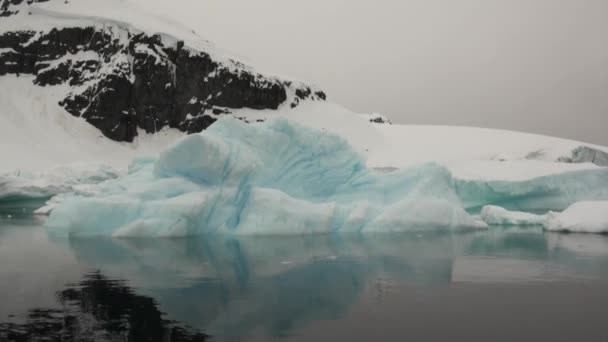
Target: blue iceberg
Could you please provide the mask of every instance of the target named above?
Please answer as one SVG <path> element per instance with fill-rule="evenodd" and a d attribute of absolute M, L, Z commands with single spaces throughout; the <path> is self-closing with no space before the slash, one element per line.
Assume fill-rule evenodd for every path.
<path fill-rule="evenodd" d="M 567 174 L 525 182 L 493 183 L 455 180 L 446 168 L 433 164 L 382 174 L 367 168 L 364 159 L 345 141 L 338 136 L 301 126 L 284 119 L 273 120 L 262 124 L 246 124 L 238 120 L 226 118 L 218 121 L 205 132 L 184 138 L 155 158 L 133 160 L 126 176 L 100 184 L 93 194 L 64 196 L 49 218 L 47 225 L 54 234 L 89 236 L 101 235 L 122 237 L 133 236 L 163 237 L 218 233 L 250 235 L 330 233 L 335 232 L 376 232 L 436 229 L 448 230 L 486 228 L 485 224 L 466 211 L 496 202 L 521 207 L 568 205 L 574 200 L 608 197 L 608 171 L 602 169 L 594 170 L 585 177 Z"/>

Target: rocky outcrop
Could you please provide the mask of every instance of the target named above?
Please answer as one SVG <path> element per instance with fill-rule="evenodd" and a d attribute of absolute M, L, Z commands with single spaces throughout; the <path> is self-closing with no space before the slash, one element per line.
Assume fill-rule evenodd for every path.
<path fill-rule="evenodd" d="M 0 17 L 7 17 L 18 13 L 29 5 L 33 3 L 38 3 L 50 1 L 51 0 L 0 0 Z"/>
<path fill-rule="evenodd" d="M 608 167 L 608 152 L 587 146 L 581 145 L 560 156 L 557 156 L 549 151 L 545 150 L 539 150 L 527 154 L 525 158 L 531 160 L 539 160 L 552 161 L 564 163 L 592 163 L 599 166 Z"/>
<path fill-rule="evenodd" d="M 106 136 L 117 141 L 132 141 L 140 128 L 152 134 L 168 126 L 189 133 L 200 132 L 216 121 L 218 116 L 239 108 L 276 109 L 285 103 L 295 108 L 302 100 L 325 100 L 325 94 L 306 85 L 260 75 L 241 63 L 228 59 L 217 59 L 204 51 L 198 51 L 185 46 L 184 42 L 168 37 L 138 32 L 116 23 L 93 23 L 89 26 L 53 28 L 45 31 L 31 31 L 17 30 L 0 33 L 0 75 L 13 74 L 27 74 L 35 76 L 34 83 L 40 86 L 69 85 L 69 91 L 60 104 L 72 115 L 83 118 L 96 127 Z M 37 0 L 4 0 L 0 5 L 1 16 L 11 16 Z"/>
<path fill-rule="evenodd" d="M 572 151 L 572 155 L 567 157 L 562 157 L 558 159 L 559 162 L 574 163 L 592 163 L 601 166 L 608 167 L 608 153 L 603 151 L 586 146 L 580 146 Z"/>
<path fill-rule="evenodd" d="M 377 113 L 374 113 L 370 114 L 361 114 L 362 118 L 363 117 L 371 123 L 380 124 L 392 124 L 390 120 L 387 116 Z"/>

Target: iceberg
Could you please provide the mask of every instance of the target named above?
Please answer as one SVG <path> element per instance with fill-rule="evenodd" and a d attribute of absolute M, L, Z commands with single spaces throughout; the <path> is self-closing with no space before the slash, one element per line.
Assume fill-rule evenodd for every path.
<path fill-rule="evenodd" d="M 140 158 L 131 162 L 128 175 L 101 183 L 95 190 L 85 193 L 62 195 L 46 223 L 51 232 L 60 235 L 132 237 L 137 236 L 167 237 L 217 233 L 245 235 L 278 235 L 344 232 L 392 232 L 396 231 L 482 229 L 488 226 L 471 215 L 479 207 L 491 204 L 515 207 L 525 210 L 541 207 L 553 210 L 565 207 L 579 200 L 608 199 L 608 169 L 601 168 L 571 172 L 525 181 L 490 181 L 458 180 L 443 166 L 433 163 L 387 173 L 381 173 L 367 167 L 361 155 L 339 136 L 299 125 L 285 119 L 275 119 L 263 123 L 247 124 L 231 118 L 223 118 L 202 133 L 187 136 L 154 158 Z"/>
<path fill-rule="evenodd" d="M 563 211 L 574 203 L 582 201 L 596 201 L 608 199 L 608 168 L 596 168 L 594 169 L 571 171 L 543 176 L 530 179 L 513 181 L 473 179 L 454 179 L 455 190 L 467 209 L 478 211 L 486 205 L 493 205 L 502 207 L 512 211 L 536 212 Z"/>
<path fill-rule="evenodd" d="M 562 212 L 549 212 L 543 215 L 537 215 L 525 212 L 511 211 L 495 206 L 485 206 L 482 211 L 480 218 L 489 225 L 516 226 L 543 226 L 546 231 L 582 233 L 608 233 L 608 201 L 583 201 L 574 203 Z"/>
<path fill-rule="evenodd" d="M 81 194 L 94 195 L 89 191 L 95 191 L 100 183 L 119 177 L 120 172 L 106 165 L 94 163 L 81 163 L 58 167 L 42 172 L 33 172 L 20 170 L 6 173 L 0 173 L 0 216 L 9 215 L 27 216 L 33 214 L 47 215 L 54 208 L 55 204 L 60 202 L 65 194 Z"/>
<path fill-rule="evenodd" d="M 520 226 L 543 225 L 546 219 L 546 215 L 539 215 L 523 212 L 513 211 L 509 211 L 501 207 L 489 205 L 483 208 L 481 214 L 481 219 L 489 225 L 512 226 Z"/>
<path fill-rule="evenodd" d="M 94 185 L 104 181 L 119 177 L 119 172 L 109 166 L 93 163 L 86 163 L 84 164 L 74 164 L 66 166 L 57 167 L 45 172 L 39 172 L 17 171 L 5 173 L 0 173 L 0 201 L 5 201 L 29 199 L 47 199 L 51 197 L 62 193 L 71 192 L 86 191 L 87 186 Z"/>
<path fill-rule="evenodd" d="M 608 233 L 608 201 L 586 201 L 576 203 L 571 206 L 561 213 L 548 213 L 544 226 L 547 231 L 560 231 L 584 233 Z"/>
<path fill-rule="evenodd" d="M 379 174 L 367 168 L 363 159 L 347 142 L 335 135 L 308 128 L 280 119 L 261 124 L 246 124 L 237 120 L 227 118 L 218 122 L 205 132 L 186 137 L 155 158 L 137 159 L 130 166 L 128 175 L 100 184 L 94 196 L 76 194 L 64 196 L 50 215 L 47 225 L 53 233 L 70 235 L 153 236 L 183 236 L 218 232 L 248 235 L 265 234 L 303 234 L 312 233 L 413 230 L 430 226 L 442 229 L 485 228 L 484 224 L 466 213 L 453 189 L 451 175 L 445 168 L 432 164 L 388 174 Z"/>

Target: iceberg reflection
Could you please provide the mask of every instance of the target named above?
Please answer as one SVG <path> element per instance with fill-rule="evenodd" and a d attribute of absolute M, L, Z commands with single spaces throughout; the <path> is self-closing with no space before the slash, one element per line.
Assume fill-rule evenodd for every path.
<path fill-rule="evenodd" d="M 286 237 L 243 237 L 205 236 L 198 239 L 69 239 L 69 245 L 79 262 L 101 270 L 112 278 L 124 279 L 141 294 L 155 298 L 161 310 L 168 313 L 169 317 L 190 326 L 208 331 L 213 336 L 245 337 L 261 330 L 274 336 L 282 336 L 313 321 L 338 319 L 346 315 L 363 296 L 379 295 L 403 284 L 446 286 L 453 282 L 519 282 L 585 279 L 590 275 L 606 274 L 600 270 L 608 265 L 608 253 L 580 259 L 585 250 L 572 249 L 571 245 L 582 246 L 576 239 L 586 240 L 586 236 L 569 235 L 567 239 L 557 239 L 540 231 L 499 230 L 461 234 L 394 234 L 338 236 L 334 235 Z"/>

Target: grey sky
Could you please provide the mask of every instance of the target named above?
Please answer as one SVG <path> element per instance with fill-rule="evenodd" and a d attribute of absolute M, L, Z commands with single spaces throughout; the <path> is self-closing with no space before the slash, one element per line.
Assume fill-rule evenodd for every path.
<path fill-rule="evenodd" d="M 219 46 L 247 58 L 249 62 L 266 70 L 315 83 L 326 90 L 331 99 L 357 111 L 383 113 L 400 123 L 456 124 L 521 130 L 578 139 L 608 145 L 608 0 L 305 0 L 172 0 L 167 2 L 162 14 L 174 15 Z"/>

